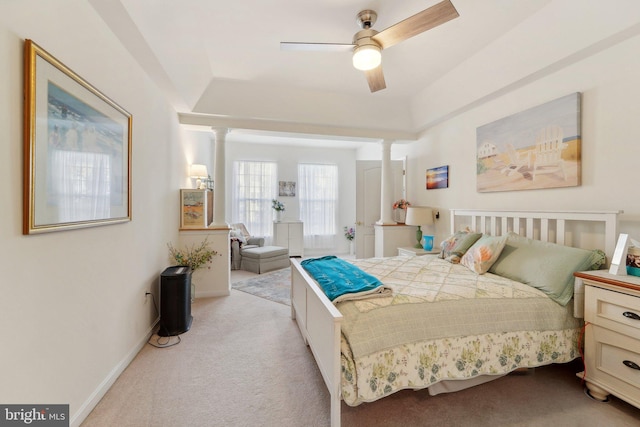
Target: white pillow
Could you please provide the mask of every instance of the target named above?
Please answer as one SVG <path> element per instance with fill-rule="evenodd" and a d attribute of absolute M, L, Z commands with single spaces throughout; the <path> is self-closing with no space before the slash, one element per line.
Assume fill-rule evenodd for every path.
<path fill-rule="evenodd" d="M 230 233 L 230 236 L 233 238 L 237 238 L 242 244 L 246 244 L 246 239 L 242 231 L 237 229 L 232 229 Z"/>

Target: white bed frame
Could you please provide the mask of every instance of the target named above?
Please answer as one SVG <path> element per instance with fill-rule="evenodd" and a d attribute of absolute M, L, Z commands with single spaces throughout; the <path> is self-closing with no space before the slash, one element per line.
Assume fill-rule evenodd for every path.
<path fill-rule="evenodd" d="M 467 225 L 474 230 L 492 235 L 503 235 L 510 231 L 514 231 L 521 235 L 539 240 L 590 249 L 603 248 L 609 260 L 613 254 L 618 234 L 618 211 L 596 212 L 502 211 L 451 209 L 450 214 L 451 233 Z M 299 260 L 292 258 L 291 281 L 291 317 L 296 320 L 305 342 L 310 347 L 330 394 L 331 420 L 331 427 L 339 427 L 341 420 L 341 364 L 340 347 L 342 315 L 301 265 Z M 598 241 L 593 245 L 576 235 L 586 223 L 590 235 L 593 230 Z"/>

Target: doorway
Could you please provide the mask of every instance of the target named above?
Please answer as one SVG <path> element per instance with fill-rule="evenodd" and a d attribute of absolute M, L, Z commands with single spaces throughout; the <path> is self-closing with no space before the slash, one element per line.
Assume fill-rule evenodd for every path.
<path fill-rule="evenodd" d="M 355 254 L 356 258 L 367 258 L 374 257 L 375 249 L 375 236 L 374 225 L 381 217 L 381 161 L 368 160 L 356 161 L 356 223 Z M 405 160 L 393 160 L 391 164 L 391 178 L 393 182 L 392 188 L 393 200 L 405 198 Z"/>

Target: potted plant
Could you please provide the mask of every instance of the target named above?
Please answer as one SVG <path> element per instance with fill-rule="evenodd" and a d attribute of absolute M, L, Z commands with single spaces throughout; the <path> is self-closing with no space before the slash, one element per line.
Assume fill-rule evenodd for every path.
<path fill-rule="evenodd" d="M 210 264 L 214 256 L 218 255 L 217 251 L 210 248 L 207 238 L 205 238 L 197 247 L 195 244 L 183 249 L 177 249 L 170 243 L 167 244 L 169 251 L 171 262 L 176 265 L 187 266 L 194 272 L 208 264 Z M 192 279 L 191 286 L 191 301 L 193 302 L 195 295 L 195 284 Z M 210 265 L 206 268 L 211 268 Z"/>

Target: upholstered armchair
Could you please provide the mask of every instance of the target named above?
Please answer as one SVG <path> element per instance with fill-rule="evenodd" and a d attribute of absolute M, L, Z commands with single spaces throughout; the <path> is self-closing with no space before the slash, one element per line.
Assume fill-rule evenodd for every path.
<path fill-rule="evenodd" d="M 262 237 L 254 237 L 250 235 L 244 224 L 240 223 L 231 224 L 232 229 L 230 233 L 231 257 L 231 269 L 236 270 L 240 269 L 243 250 L 264 246 L 265 239 Z"/>

